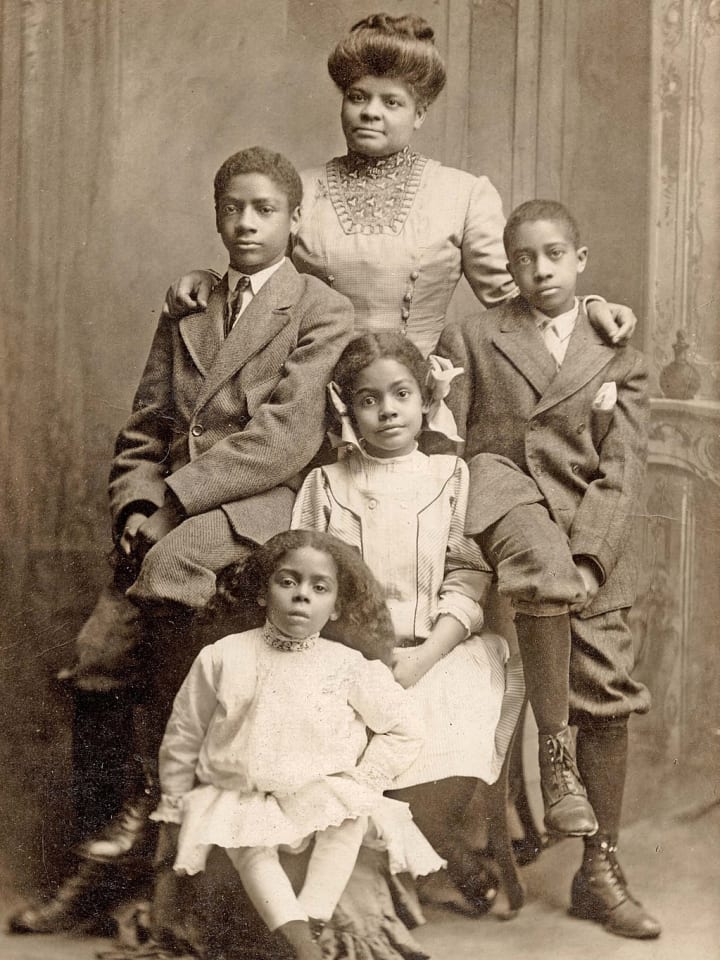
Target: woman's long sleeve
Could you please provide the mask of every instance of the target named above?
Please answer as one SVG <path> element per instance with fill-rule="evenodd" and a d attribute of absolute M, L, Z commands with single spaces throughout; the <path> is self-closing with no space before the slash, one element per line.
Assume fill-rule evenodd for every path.
<path fill-rule="evenodd" d="M 507 269 L 507 259 L 503 245 L 502 238 L 505 222 L 501 199 L 496 189 L 486 176 L 476 177 L 468 202 L 462 239 L 462 270 L 477 298 L 488 308 L 492 307 L 517 294 L 517 288 Z"/>

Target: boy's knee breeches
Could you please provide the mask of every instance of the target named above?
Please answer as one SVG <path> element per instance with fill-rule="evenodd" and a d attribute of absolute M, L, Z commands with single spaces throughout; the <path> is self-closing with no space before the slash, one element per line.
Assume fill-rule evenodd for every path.
<path fill-rule="evenodd" d="M 628 610 L 620 608 L 589 617 L 573 615 L 571 619 L 572 642 L 570 660 L 570 723 L 575 724 L 628 717 L 633 713 L 645 713 L 650 709 L 651 697 L 647 687 L 633 675 L 635 663 L 635 653 L 632 634 L 627 623 Z"/>
<path fill-rule="evenodd" d="M 138 603 L 170 602 L 194 609 L 203 608 L 215 593 L 215 574 L 224 567 L 246 557 L 249 548 L 248 543 L 239 539 L 234 532 L 224 511 L 216 509 L 187 519 L 155 544 L 146 554 L 137 577 L 127 594 L 132 601 Z"/>
<path fill-rule="evenodd" d="M 147 554 L 134 583 L 126 590 L 127 580 L 116 575 L 114 582 L 103 588 L 94 608 L 75 641 L 75 667 L 63 673 L 79 689 L 97 692 L 108 692 L 129 689 L 142 690 L 147 684 L 148 675 L 154 672 L 155 657 L 167 650 L 172 660 L 188 668 L 190 664 L 189 655 L 197 652 L 189 623 L 193 611 L 204 607 L 215 593 L 216 573 L 229 564 L 243 560 L 252 549 L 252 544 L 236 537 L 223 511 L 217 510 L 186 521 L 157 543 Z"/>
<path fill-rule="evenodd" d="M 496 572 L 499 593 L 509 598 L 517 612 L 533 616 L 552 616 L 567 613 L 573 605 L 584 600 L 586 592 L 583 580 L 574 562 L 566 534 L 552 519 L 544 506 L 538 503 L 517 505 L 510 510 L 500 519 L 475 537 L 489 562 Z"/>

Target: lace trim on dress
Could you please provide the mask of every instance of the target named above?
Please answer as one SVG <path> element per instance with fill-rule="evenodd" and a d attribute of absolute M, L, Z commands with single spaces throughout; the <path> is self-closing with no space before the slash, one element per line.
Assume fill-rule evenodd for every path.
<path fill-rule="evenodd" d="M 367 157 L 351 153 L 343 157 L 334 158 L 326 164 L 329 195 L 339 221 L 346 234 L 400 233 L 412 207 L 427 160 L 407 147 L 388 157 Z"/>
<path fill-rule="evenodd" d="M 319 637 L 319 633 L 315 633 L 305 638 L 300 639 L 290 637 L 283 633 L 267 619 L 263 627 L 263 636 L 267 644 L 272 648 L 286 652 L 295 652 L 304 651 L 312 648 Z"/>

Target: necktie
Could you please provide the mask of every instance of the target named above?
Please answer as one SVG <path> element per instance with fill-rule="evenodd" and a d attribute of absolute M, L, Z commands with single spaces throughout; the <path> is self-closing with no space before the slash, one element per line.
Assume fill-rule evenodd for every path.
<path fill-rule="evenodd" d="M 559 370 L 564 358 L 563 343 L 551 318 L 543 318 L 538 324 L 543 340 L 548 351 L 555 361 L 557 367 Z"/>
<path fill-rule="evenodd" d="M 244 275 L 239 278 L 226 306 L 224 328 L 224 334 L 226 338 L 231 331 L 237 319 L 243 303 L 243 292 L 250 287 L 250 278 Z"/>

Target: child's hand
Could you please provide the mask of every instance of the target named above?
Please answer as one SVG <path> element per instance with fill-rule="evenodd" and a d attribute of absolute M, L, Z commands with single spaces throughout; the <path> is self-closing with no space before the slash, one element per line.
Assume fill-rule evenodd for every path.
<path fill-rule="evenodd" d="M 407 689 L 419 681 L 431 667 L 432 663 L 428 662 L 427 651 L 424 644 L 413 647 L 396 647 L 393 651 L 393 662 L 392 671 L 397 682 Z"/>
<path fill-rule="evenodd" d="M 598 574 L 597 567 L 590 561 L 579 559 L 576 562 L 576 567 L 582 578 L 586 589 L 586 597 L 584 601 L 571 607 L 571 611 L 578 612 L 586 608 L 594 599 L 600 587 L 600 580 Z"/>
<path fill-rule="evenodd" d="M 129 557 L 133 555 L 135 549 L 137 534 L 140 527 L 147 519 L 146 513 L 131 513 L 127 517 L 119 543 L 120 548 L 125 555 Z"/>
<path fill-rule="evenodd" d="M 207 305 L 208 298 L 213 288 L 215 281 L 214 275 L 206 271 L 192 271 L 179 279 L 168 289 L 162 311 L 162 315 L 178 319 L 190 313 L 205 309 Z"/>

